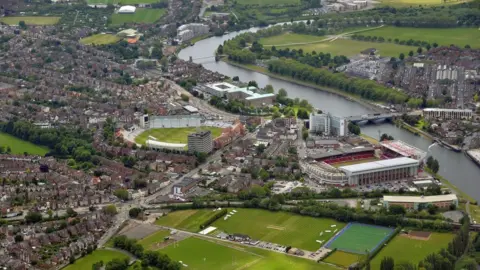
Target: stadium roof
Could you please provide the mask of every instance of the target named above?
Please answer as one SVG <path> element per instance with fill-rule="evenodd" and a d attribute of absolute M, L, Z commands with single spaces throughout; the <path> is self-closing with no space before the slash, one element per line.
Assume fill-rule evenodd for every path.
<path fill-rule="evenodd" d="M 426 108 L 422 110 L 425 112 L 467 112 L 471 113 L 473 111 L 470 109 L 454 109 L 436 108 Z"/>
<path fill-rule="evenodd" d="M 360 153 L 368 151 L 374 151 L 374 147 L 363 147 L 359 148 L 355 148 L 347 149 L 343 148 L 343 149 L 332 150 L 328 152 L 309 152 L 308 155 L 309 158 L 316 159 L 326 158 L 336 156 L 351 154 Z"/>
<path fill-rule="evenodd" d="M 127 6 L 123 6 L 117 11 L 120 13 L 134 13 L 136 11 L 136 7 L 135 6 L 125 5 Z"/>
<path fill-rule="evenodd" d="M 152 140 L 147 140 L 146 143 L 147 146 L 161 147 L 166 148 L 176 148 L 180 149 L 181 148 L 185 148 L 186 146 L 186 144 L 178 143 L 170 143 L 158 141 Z"/>
<path fill-rule="evenodd" d="M 384 147 L 405 157 L 411 157 L 416 159 L 419 160 L 423 159 L 426 155 L 427 153 L 424 151 L 418 148 L 399 140 L 395 140 L 391 141 L 383 141 L 379 143 Z"/>
<path fill-rule="evenodd" d="M 436 202 L 449 201 L 453 201 L 458 200 L 456 195 L 454 194 L 446 194 L 448 195 L 427 196 L 385 196 L 383 197 L 384 201 L 389 202 L 404 202 L 409 203 L 407 202 L 420 203 L 429 203 Z"/>
<path fill-rule="evenodd" d="M 401 157 L 399 158 L 389 159 L 370 162 L 359 164 L 344 166 L 337 168 L 348 174 L 360 173 L 364 172 L 375 171 L 380 171 L 387 170 L 391 168 L 417 165 L 420 163 L 417 160 L 405 157 Z"/>

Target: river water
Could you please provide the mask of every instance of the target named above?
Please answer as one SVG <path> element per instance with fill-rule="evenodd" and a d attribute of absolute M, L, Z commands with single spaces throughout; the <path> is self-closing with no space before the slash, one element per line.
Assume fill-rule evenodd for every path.
<path fill-rule="evenodd" d="M 371 109 L 367 108 L 362 105 L 331 93 L 323 92 L 313 88 L 299 85 L 267 76 L 258 72 L 247 70 L 233 66 L 221 61 L 215 63 L 214 56 L 214 52 L 217 47 L 225 41 L 234 37 L 240 33 L 248 31 L 255 32 L 259 28 L 253 28 L 243 31 L 230 33 L 221 37 L 212 37 L 198 42 L 193 46 L 183 49 L 179 54 L 180 58 L 186 60 L 191 56 L 194 62 L 201 64 L 207 69 L 221 73 L 230 77 L 238 76 L 241 81 L 256 81 L 261 88 L 270 83 L 277 90 L 281 88 L 285 89 L 290 97 L 295 98 L 306 99 L 315 107 L 338 116 L 347 116 L 360 115 L 372 113 Z M 480 202 L 480 169 L 462 153 L 457 153 L 446 149 L 438 145 L 431 146 L 431 141 L 421 137 L 387 123 L 382 124 L 361 126 L 362 132 L 370 136 L 378 139 L 378 132 L 383 133 L 387 133 L 395 138 L 406 142 L 428 152 L 438 160 L 440 165 L 440 174 L 452 183 Z"/>

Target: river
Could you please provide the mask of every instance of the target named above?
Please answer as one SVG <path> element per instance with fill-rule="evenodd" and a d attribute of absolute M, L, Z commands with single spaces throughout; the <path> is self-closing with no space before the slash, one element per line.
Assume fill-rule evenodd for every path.
<path fill-rule="evenodd" d="M 308 100 L 313 106 L 336 115 L 341 116 L 364 115 L 362 114 L 372 113 L 371 109 L 367 108 L 362 105 L 331 93 L 320 91 L 310 87 L 302 86 L 265 75 L 258 72 L 247 70 L 233 66 L 221 61 L 217 62 L 213 58 L 215 49 L 225 41 L 234 37 L 240 33 L 248 31 L 256 32 L 259 28 L 253 28 L 243 31 L 230 33 L 221 37 L 212 37 L 198 42 L 193 46 L 183 49 L 179 54 L 180 58 L 186 60 L 191 56 L 194 62 L 202 64 L 207 69 L 221 73 L 230 77 L 238 76 L 241 81 L 256 81 L 261 88 L 270 83 L 277 90 L 281 88 L 285 89 L 290 97 L 304 99 Z M 478 187 L 480 180 L 480 169 L 462 153 L 457 153 L 446 149 L 438 145 L 435 145 L 429 148 L 431 141 L 422 137 L 413 134 L 403 129 L 398 128 L 391 124 L 385 123 L 382 124 L 362 126 L 362 132 L 370 136 L 378 139 L 378 131 L 392 135 L 395 139 L 399 139 L 426 151 L 427 151 L 439 161 L 440 169 L 439 173 L 445 178 L 478 201 L 480 201 L 480 190 Z"/>

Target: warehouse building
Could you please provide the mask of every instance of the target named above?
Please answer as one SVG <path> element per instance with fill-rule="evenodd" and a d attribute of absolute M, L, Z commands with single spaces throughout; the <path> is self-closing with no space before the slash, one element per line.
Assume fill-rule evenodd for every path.
<path fill-rule="evenodd" d="M 452 204 L 458 207 L 458 197 L 454 194 L 446 194 L 448 195 L 426 196 L 383 196 L 383 203 L 386 208 L 392 205 L 400 205 L 406 208 L 406 209 L 419 210 L 427 208 L 430 204 L 436 206 L 441 209 L 448 209 Z"/>
<path fill-rule="evenodd" d="M 366 185 L 411 178 L 417 175 L 420 161 L 406 157 L 383 160 L 339 167 L 339 170 L 343 171 L 348 178 L 348 185 Z"/>

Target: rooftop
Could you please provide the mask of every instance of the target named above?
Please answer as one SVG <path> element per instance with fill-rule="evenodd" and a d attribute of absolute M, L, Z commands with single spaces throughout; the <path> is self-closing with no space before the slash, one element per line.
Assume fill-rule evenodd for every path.
<path fill-rule="evenodd" d="M 146 140 L 146 145 L 149 146 L 161 147 L 170 148 L 182 148 L 186 147 L 186 144 L 178 143 L 170 143 L 158 141 L 152 140 Z"/>
<path fill-rule="evenodd" d="M 436 108 L 426 108 L 422 110 L 425 112 L 467 112 L 472 113 L 472 110 L 468 109 L 454 109 Z"/>
<path fill-rule="evenodd" d="M 366 171 L 378 170 L 382 170 L 387 169 L 392 167 L 412 165 L 418 165 L 420 161 L 406 157 L 401 157 L 399 158 L 389 159 L 370 162 L 359 164 L 344 166 L 338 168 L 344 172 L 355 173 L 360 173 Z"/>
<path fill-rule="evenodd" d="M 379 143 L 384 147 L 401 155 L 405 157 L 413 157 L 417 159 L 422 159 L 426 156 L 426 152 L 418 148 L 399 140 L 395 140 L 391 141 L 383 141 Z"/>
<path fill-rule="evenodd" d="M 384 201 L 391 202 L 405 202 L 424 203 L 440 202 L 445 201 L 452 201 L 457 200 L 457 196 L 454 194 L 446 194 L 448 195 L 427 196 L 385 196 L 383 197 Z"/>

